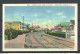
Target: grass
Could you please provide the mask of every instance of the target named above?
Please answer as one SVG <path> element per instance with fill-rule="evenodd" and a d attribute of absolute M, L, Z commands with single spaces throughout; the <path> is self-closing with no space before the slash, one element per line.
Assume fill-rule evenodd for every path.
<path fill-rule="evenodd" d="M 24 48 L 32 48 L 32 46 L 28 46 L 25 44 L 24 43 Z"/>

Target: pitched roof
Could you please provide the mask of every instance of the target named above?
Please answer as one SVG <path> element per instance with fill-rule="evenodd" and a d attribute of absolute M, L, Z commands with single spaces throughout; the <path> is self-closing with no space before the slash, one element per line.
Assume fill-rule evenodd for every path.
<path fill-rule="evenodd" d="M 69 26 L 71 24 L 68 22 L 61 22 L 61 26 Z"/>
<path fill-rule="evenodd" d="M 13 24 L 20 24 L 22 22 L 18 21 L 14 21 L 12 22 L 6 22 L 4 23 Z"/>
<path fill-rule="evenodd" d="M 58 28 L 62 26 L 58 25 L 55 27 L 59 27 Z"/>
<path fill-rule="evenodd" d="M 74 20 L 70 20 L 70 23 L 74 25 L 75 23 L 75 21 Z"/>
<path fill-rule="evenodd" d="M 35 29 L 37 27 L 30 27 L 30 29 Z"/>

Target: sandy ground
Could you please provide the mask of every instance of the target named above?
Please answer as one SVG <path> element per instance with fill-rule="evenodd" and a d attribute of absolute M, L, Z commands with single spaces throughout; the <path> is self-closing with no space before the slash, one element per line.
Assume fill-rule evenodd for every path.
<path fill-rule="evenodd" d="M 21 35 L 18 35 L 15 39 L 9 40 L 5 40 L 5 48 L 24 48 L 25 38 L 25 34 Z"/>

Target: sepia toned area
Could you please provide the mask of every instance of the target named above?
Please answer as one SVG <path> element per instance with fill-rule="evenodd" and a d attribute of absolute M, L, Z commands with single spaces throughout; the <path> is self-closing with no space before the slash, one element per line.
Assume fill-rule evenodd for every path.
<path fill-rule="evenodd" d="M 29 49 L 34 48 L 52 48 L 55 49 L 53 48 L 61 49 L 59 48 L 64 49 L 71 48 L 71 49 L 75 47 L 75 31 L 76 33 L 75 28 L 75 10 L 74 6 L 20 6 L 22 7 L 18 6 L 6 6 L 5 9 L 5 15 L 4 30 L 4 45 L 6 49 L 15 48 L 26 48 L 24 49 L 31 48 Z"/>

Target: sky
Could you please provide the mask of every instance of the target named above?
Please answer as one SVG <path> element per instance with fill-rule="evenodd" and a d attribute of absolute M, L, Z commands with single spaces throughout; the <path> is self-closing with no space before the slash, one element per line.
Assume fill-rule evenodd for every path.
<path fill-rule="evenodd" d="M 6 6 L 5 9 L 5 21 L 9 21 L 13 20 L 18 21 L 22 21 L 24 15 L 24 22 L 27 23 L 31 24 L 32 23 L 36 25 L 45 25 L 56 24 L 56 25 L 61 23 L 59 22 L 69 22 L 69 21 L 74 19 L 75 15 L 75 10 L 74 6 Z"/>

